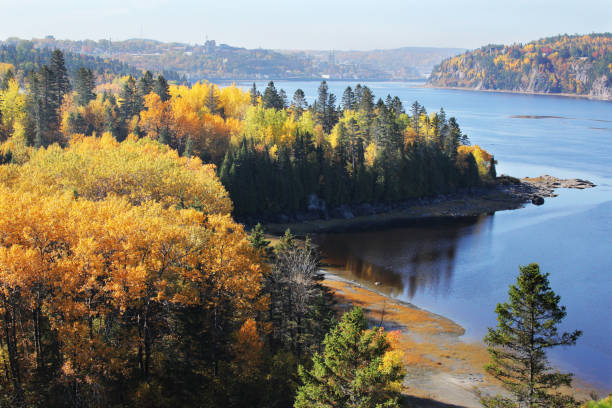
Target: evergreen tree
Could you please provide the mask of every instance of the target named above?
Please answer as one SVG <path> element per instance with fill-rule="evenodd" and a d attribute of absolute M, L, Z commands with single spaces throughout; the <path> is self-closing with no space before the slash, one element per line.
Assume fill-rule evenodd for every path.
<path fill-rule="evenodd" d="M 279 96 L 280 106 L 282 106 L 281 110 L 282 109 L 286 109 L 288 107 L 287 96 L 286 92 L 282 89 L 279 92 Z"/>
<path fill-rule="evenodd" d="M 95 79 L 93 74 L 91 70 L 81 67 L 77 72 L 75 81 L 76 101 L 79 106 L 83 106 L 87 105 L 90 101 L 96 98 L 94 91 L 95 87 Z"/>
<path fill-rule="evenodd" d="M 318 90 L 318 96 L 315 105 L 315 115 L 317 120 L 321 125 L 325 133 L 330 133 L 337 120 L 337 116 L 335 108 L 336 98 L 334 94 L 329 93 L 329 89 L 326 81 L 322 81 Z"/>
<path fill-rule="evenodd" d="M 283 102 L 280 97 L 276 89 L 273 81 L 270 81 L 263 94 L 262 101 L 264 108 L 273 108 L 277 110 L 283 109 Z"/>
<path fill-rule="evenodd" d="M 65 64 L 64 56 L 61 50 L 55 49 L 52 54 L 49 63 L 49 69 L 51 73 L 51 90 L 52 94 L 55 99 L 54 104 L 58 109 L 61 106 L 64 95 L 65 95 L 71 92 L 71 87 L 67 70 Z"/>
<path fill-rule="evenodd" d="M 273 258 L 273 249 L 270 245 L 270 241 L 265 239 L 263 227 L 258 222 L 251 232 L 248 238 L 251 245 L 254 249 L 267 259 L 270 260 Z"/>
<path fill-rule="evenodd" d="M 402 362 L 383 364 L 383 357 L 391 348 L 384 331 L 377 329 L 367 330 L 367 323 L 363 310 L 357 307 L 343 315 L 340 322 L 325 336 L 323 355 L 316 353 L 312 359 L 313 367 L 307 371 L 301 365 L 299 371 L 303 384 L 299 387 L 294 408 L 326 407 L 353 408 L 399 407 L 399 387 L 405 375 Z"/>
<path fill-rule="evenodd" d="M 355 101 L 355 95 L 353 92 L 352 87 L 348 86 L 343 93 L 341 102 L 343 111 L 344 110 L 352 110 L 354 109 Z"/>
<path fill-rule="evenodd" d="M 252 106 L 256 106 L 258 104 L 258 100 L 260 96 L 261 96 L 259 91 L 257 89 L 255 82 L 254 82 L 250 91 L 251 103 Z"/>
<path fill-rule="evenodd" d="M 486 366 L 487 371 L 501 381 L 514 396 L 519 406 L 528 408 L 557 406 L 567 401 L 567 397 L 550 393 L 563 385 L 570 386 L 573 374 L 562 374 L 552 369 L 547 360 L 546 350 L 552 347 L 574 345 L 582 333 L 578 331 L 559 333 L 557 328 L 566 315 L 565 307 L 559 305 L 560 297 L 551 290 L 548 278 L 549 274 L 542 274 L 538 264 L 534 263 L 527 266 L 522 266 L 516 284 L 509 287 L 509 302 L 498 304 L 496 308 L 498 324 L 495 329 L 490 328 L 484 340 L 487 345 L 491 363 Z"/>
<path fill-rule="evenodd" d="M 295 112 L 297 117 L 301 116 L 302 113 L 308 108 L 308 104 L 303 90 L 301 89 L 297 89 L 294 94 L 291 106 L 292 110 Z"/>
<path fill-rule="evenodd" d="M 155 81 L 151 72 L 147 70 L 142 77 L 138 80 L 138 95 L 143 98 L 150 93 L 153 92 Z"/>
<path fill-rule="evenodd" d="M 156 79 L 153 90 L 160 98 L 164 103 L 166 101 L 170 99 L 169 86 L 167 81 L 164 76 L 160 75 Z"/>
<path fill-rule="evenodd" d="M 141 96 L 139 94 L 136 81 L 132 76 L 129 76 L 122 89 L 119 95 L 119 99 L 121 100 L 120 113 L 122 123 L 125 124 L 131 120 L 133 116 L 138 115 L 142 108 L 143 104 Z M 126 134 L 123 134 L 120 140 L 124 138 Z M 127 129 L 123 132 L 127 133 Z"/>
<path fill-rule="evenodd" d="M 412 104 L 411 109 L 411 126 L 414 130 L 416 134 L 417 140 L 419 139 L 420 135 L 420 115 L 422 107 L 421 106 L 418 102 L 419 101 L 416 101 Z"/>
<path fill-rule="evenodd" d="M 488 173 L 490 178 L 493 180 L 495 180 L 497 176 L 496 171 L 496 162 L 494 158 L 495 157 L 491 157 L 489 165 Z"/>

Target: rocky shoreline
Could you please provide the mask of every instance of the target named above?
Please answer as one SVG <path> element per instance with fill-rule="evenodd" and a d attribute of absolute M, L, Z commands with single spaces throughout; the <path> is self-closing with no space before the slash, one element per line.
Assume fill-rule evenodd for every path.
<path fill-rule="evenodd" d="M 381 227 L 404 221 L 431 218 L 450 218 L 478 216 L 482 214 L 491 214 L 497 211 L 517 209 L 528 203 L 539 205 L 544 204 L 545 198 L 556 197 L 555 190 L 559 188 L 567 188 L 582 189 L 596 187 L 592 182 L 580 179 L 561 179 L 548 175 L 532 178 L 519 179 L 501 175 L 495 182 L 479 188 L 462 191 L 455 193 L 394 203 L 385 203 L 346 205 L 328 209 L 323 201 L 315 196 L 311 197 L 307 211 L 294 214 L 281 214 L 255 219 L 240 220 L 248 226 L 260 221 L 264 223 L 266 231 L 272 234 L 280 234 L 288 228 L 298 234 L 317 232 L 336 232 Z"/>

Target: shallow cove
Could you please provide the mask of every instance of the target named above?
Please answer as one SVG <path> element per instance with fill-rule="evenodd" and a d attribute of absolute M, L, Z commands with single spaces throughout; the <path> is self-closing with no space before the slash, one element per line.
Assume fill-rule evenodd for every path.
<path fill-rule="evenodd" d="M 582 329 L 584 333 L 577 346 L 556 351 L 550 356 L 556 364 L 586 380 L 600 385 L 608 392 L 612 391 L 612 217 L 612 145 L 609 132 L 592 127 L 611 129 L 612 103 L 573 98 L 426 88 L 417 83 L 395 82 L 367 83 L 378 97 L 399 95 L 406 108 L 416 99 L 431 112 L 444 108 L 449 116 L 455 116 L 463 131 L 469 134 L 471 141 L 494 153 L 498 162 L 498 172 L 520 177 L 548 174 L 562 178 L 580 178 L 593 181 L 598 187 L 585 190 L 557 190 L 559 197 L 547 199 L 542 207 L 529 205 L 523 209 L 498 212 L 494 215 L 466 219 L 417 222 L 363 232 L 318 235 L 314 237 L 331 263 L 337 265 L 336 271 L 415 305 L 452 319 L 466 329 L 466 338 L 481 339 L 487 327 L 495 324 L 494 304 L 507 300 L 507 288 L 515 279 L 520 265 L 539 261 L 542 270 L 550 273 L 551 286 L 561 297 L 561 303 L 567 306 L 566 329 Z M 316 96 L 318 82 L 299 82 L 277 81 L 275 87 L 284 89 L 290 97 L 297 88 L 302 88 L 311 102 Z M 330 91 L 340 97 L 346 86 L 355 86 L 357 82 L 329 81 Z M 516 116 L 552 116 L 573 118 L 569 120 L 550 118 L 532 120 L 511 117 Z M 256 84 L 261 91 L 267 84 L 259 80 Z M 247 89 L 253 82 L 241 84 Z"/>

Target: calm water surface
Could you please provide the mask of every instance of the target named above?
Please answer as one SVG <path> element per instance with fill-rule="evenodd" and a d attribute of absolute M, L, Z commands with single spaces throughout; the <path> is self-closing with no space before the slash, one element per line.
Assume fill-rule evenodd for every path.
<path fill-rule="evenodd" d="M 495 303 L 506 300 L 508 286 L 515 281 L 519 266 L 537 261 L 545 272 L 549 272 L 552 286 L 569 312 L 563 326 L 568 330 L 579 328 L 585 333 L 576 346 L 553 351 L 550 358 L 562 369 L 572 371 L 584 379 L 596 383 L 608 391 L 612 389 L 612 103 L 569 98 L 429 89 L 414 83 L 367 83 L 378 97 L 398 95 L 407 107 L 416 99 L 431 112 L 443 107 L 449 115 L 454 116 L 473 142 L 493 153 L 498 161 L 498 172 L 521 177 L 548 174 L 559 177 L 587 178 L 597 184 L 597 188 L 586 190 L 558 190 L 559 197 L 547 200 L 541 208 L 530 205 L 521 210 L 499 212 L 494 215 L 441 222 L 420 222 L 364 232 L 319 235 L 315 238 L 330 263 L 337 265 L 337 272 L 368 285 L 381 282 L 377 288 L 391 295 L 452 319 L 465 327 L 467 340 L 482 339 L 488 327 L 496 324 Z M 302 88 L 311 100 L 316 96 L 317 82 L 275 82 L 291 96 L 296 88 Z M 340 98 L 345 87 L 356 83 L 329 82 L 330 90 Z M 557 118 L 537 119 L 512 118 L 517 115 L 557 116 Z M 258 86 L 262 91 L 266 84 L 258 81 Z"/>

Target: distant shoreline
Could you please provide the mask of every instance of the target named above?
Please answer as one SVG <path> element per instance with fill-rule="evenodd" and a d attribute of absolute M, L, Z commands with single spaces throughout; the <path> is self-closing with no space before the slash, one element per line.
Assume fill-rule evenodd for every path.
<path fill-rule="evenodd" d="M 427 80 L 426 78 L 404 79 L 367 79 L 362 78 L 356 79 L 342 79 L 310 78 L 293 78 L 289 79 L 285 78 L 271 78 L 249 79 L 238 79 L 232 78 L 228 79 L 216 78 L 208 78 L 204 80 L 212 82 L 218 81 L 229 82 L 261 82 L 270 81 L 299 82 L 320 82 L 324 81 L 329 82 L 379 82 L 377 83 L 392 82 L 398 83 L 405 82 L 415 82 L 425 84 Z"/>
<path fill-rule="evenodd" d="M 513 94 L 524 95 L 547 96 L 555 96 L 567 98 L 586 99 L 590 100 L 608 102 L 612 102 L 612 99 L 608 99 L 600 98 L 588 95 L 583 95 L 563 93 L 554 93 L 536 92 L 522 91 L 504 90 L 480 89 L 465 87 L 437 86 L 429 84 L 426 81 L 422 88 L 438 89 L 442 89 L 479 92 L 496 93 Z"/>

